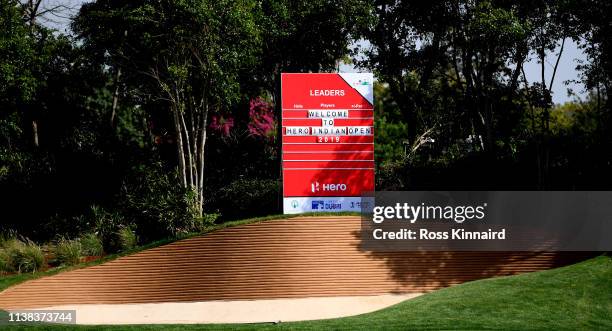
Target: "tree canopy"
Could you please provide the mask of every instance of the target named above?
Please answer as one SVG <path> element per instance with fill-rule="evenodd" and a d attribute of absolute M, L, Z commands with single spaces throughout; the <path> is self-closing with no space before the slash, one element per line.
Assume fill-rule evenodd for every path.
<path fill-rule="evenodd" d="M 46 240 L 94 231 L 113 249 L 117 233 L 136 232 L 143 241 L 199 230 L 208 223 L 279 212 L 280 120 L 280 73 L 285 72 L 337 72 L 346 64 L 375 73 L 375 104 L 377 189 L 609 189 L 612 154 L 610 87 L 611 75 L 610 2 L 601 0 L 525 1 L 485 0 L 434 0 L 425 2 L 390 0 L 293 1 L 287 0 L 101 0 L 86 2 L 70 20 L 70 32 L 63 33 L 45 26 L 44 14 L 62 7 L 45 6 L 44 1 L 2 0 L 0 8 L 0 190 L 11 193 L 2 206 L 11 217 L 2 218 L 0 232 L 13 230 L 35 239 Z M 568 44 L 575 43 L 586 53 L 586 61 L 576 64 L 580 74 L 575 83 L 587 92 L 585 99 L 554 105 L 552 86 L 560 80 L 558 72 Z M 525 67 L 530 61 L 540 64 L 536 80 L 525 75 Z"/>

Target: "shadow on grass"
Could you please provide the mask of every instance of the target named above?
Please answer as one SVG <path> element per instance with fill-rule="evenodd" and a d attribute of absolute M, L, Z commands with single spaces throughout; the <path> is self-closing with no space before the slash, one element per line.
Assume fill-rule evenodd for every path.
<path fill-rule="evenodd" d="M 352 233 L 358 242 L 355 248 L 367 254 L 369 258 L 384 261 L 390 275 L 397 283 L 396 293 L 402 293 L 418 291 L 427 291 L 476 280 L 501 276 L 509 276 L 527 272 L 544 270 L 573 264 L 596 256 L 601 253 L 585 252 L 529 252 L 519 251 L 515 252 L 503 251 L 406 251 L 374 251 L 365 249 L 361 229 Z"/>

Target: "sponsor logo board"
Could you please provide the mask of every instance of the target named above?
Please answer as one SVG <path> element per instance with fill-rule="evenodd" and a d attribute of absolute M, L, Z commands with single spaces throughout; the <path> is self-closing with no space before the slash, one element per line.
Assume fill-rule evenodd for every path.
<path fill-rule="evenodd" d="M 282 73 L 283 181 L 284 213 L 294 213 L 316 211 L 359 211 L 361 207 L 356 207 L 363 193 L 374 191 L 373 75 L 369 73 Z M 305 198 L 312 199 L 305 202 Z"/>

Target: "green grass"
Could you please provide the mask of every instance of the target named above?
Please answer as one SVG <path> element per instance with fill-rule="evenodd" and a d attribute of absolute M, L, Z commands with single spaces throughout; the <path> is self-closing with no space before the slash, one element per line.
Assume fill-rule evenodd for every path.
<path fill-rule="evenodd" d="M 471 282 L 437 291 L 376 312 L 352 317 L 316 321 L 270 324 L 178 325 L 74 326 L 69 329 L 86 330 L 321 330 L 430 330 L 451 329 L 474 330 L 492 329 L 519 330 L 612 330 L 612 259 L 608 256 L 601 256 L 574 265 L 556 269 L 515 276 L 502 277 Z M 59 330 L 67 326 L 47 326 L 35 326 L 38 329 Z M 10 329 L 20 329 L 22 326 L 14 326 Z"/>
<path fill-rule="evenodd" d="M 231 227 L 254 223 L 306 216 L 358 216 L 361 214 L 354 212 L 341 212 L 337 213 L 309 213 L 290 215 L 273 215 L 246 219 L 242 220 L 232 221 L 214 225 L 207 227 L 203 232 L 185 234 L 179 237 L 163 239 L 119 253 L 108 255 L 100 259 L 84 263 L 77 264 L 72 266 L 63 266 L 54 268 L 40 272 L 15 274 L 11 275 L 0 275 L 0 292 L 9 287 L 25 281 L 55 274 L 62 272 L 96 265 L 116 259 L 120 257 L 133 254 L 145 250 L 171 243 L 175 241 L 181 240 Z"/>

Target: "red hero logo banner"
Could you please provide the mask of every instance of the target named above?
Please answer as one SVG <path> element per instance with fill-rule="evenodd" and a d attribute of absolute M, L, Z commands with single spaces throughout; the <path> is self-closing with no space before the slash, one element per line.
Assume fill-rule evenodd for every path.
<path fill-rule="evenodd" d="M 340 197 L 361 196 L 362 192 L 372 191 L 374 187 L 374 170 L 339 169 L 332 168 L 328 170 L 295 170 L 285 169 L 283 172 L 283 180 L 292 184 L 284 186 L 284 197 Z"/>
<path fill-rule="evenodd" d="M 362 79 L 356 82 L 348 82 L 339 74 L 282 74 L 283 174 L 283 194 L 285 198 L 292 197 L 358 197 L 363 193 L 374 190 L 374 150 L 373 109 L 369 101 L 350 84 L 363 84 Z"/>

